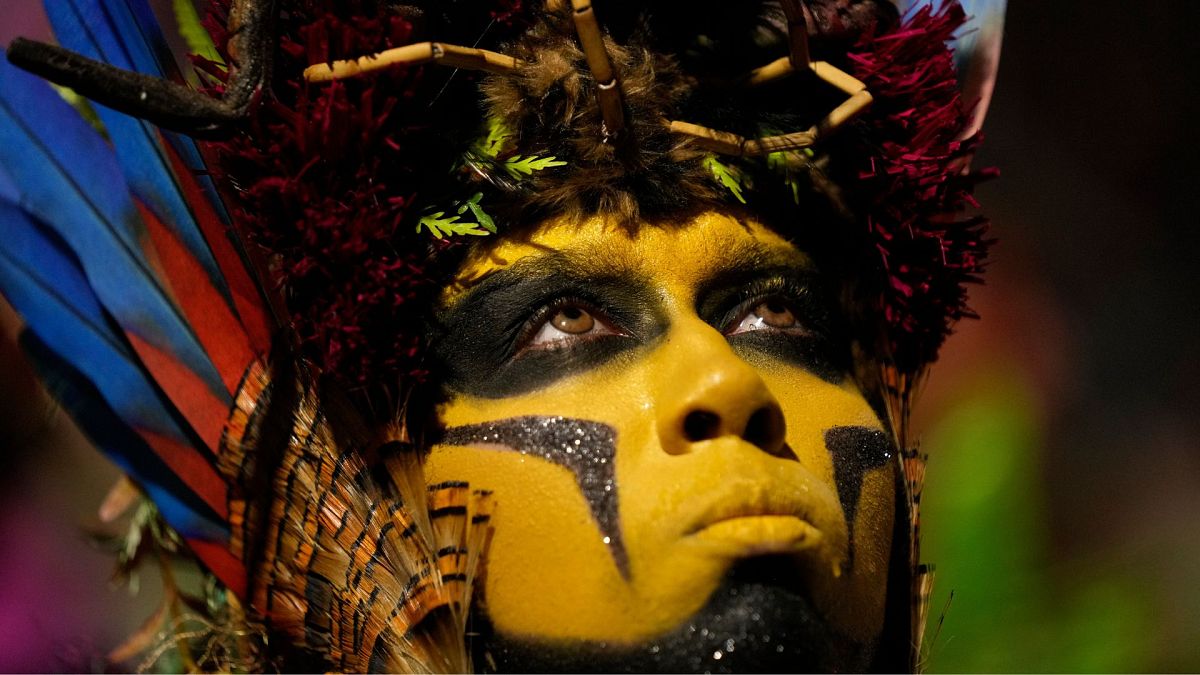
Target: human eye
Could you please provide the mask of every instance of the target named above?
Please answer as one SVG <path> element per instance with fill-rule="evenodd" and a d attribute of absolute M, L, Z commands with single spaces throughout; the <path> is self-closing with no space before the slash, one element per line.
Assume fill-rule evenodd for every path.
<path fill-rule="evenodd" d="M 719 328 L 731 345 L 748 359 L 764 358 L 798 365 L 832 384 L 842 381 L 850 367 L 849 343 L 834 311 L 834 307 L 818 286 L 803 278 L 796 279 L 786 275 L 753 281 L 730 290 L 732 297 L 725 305 L 728 309 L 712 325 Z"/>
<path fill-rule="evenodd" d="M 807 316 L 802 310 L 808 295 L 807 290 L 778 279 L 766 282 L 753 284 L 742 291 L 742 300 L 726 315 L 727 319 L 723 323 L 722 331 L 725 335 L 730 336 L 759 331 L 773 331 L 796 335 L 812 334 L 803 319 Z"/>
<path fill-rule="evenodd" d="M 753 301 L 752 305 L 743 304 L 743 308 L 736 316 L 735 323 L 726 331 L 726 335 L 734 335 L 759 330 L 778 330 L 793 333 L 803 333 L 807 332 L 797 317 L 796 313 L 785 298 L 771 297 Z"/>
<path fill-rule="evenodd" d="M 603 336 L 624 334 L 603 312 L 584 300 L 575 298 L 565 298 L 545 305 L 531 317 L 524 332 L 525 337 L 521 341 L 521 351 L 559 349 L 568 348 L 585 341 L 592 340 Z"/>

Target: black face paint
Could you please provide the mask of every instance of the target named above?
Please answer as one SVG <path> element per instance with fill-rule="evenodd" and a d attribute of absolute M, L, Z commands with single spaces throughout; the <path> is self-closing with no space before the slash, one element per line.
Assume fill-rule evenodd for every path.
<path fill-rule="evenodd" d="M 770 368 L 780 361 L 801 367 L 826 382 L 837 385 L 843 381 L 849 369 L 849 358 L 840 358 L 842 351 L 834 343 L 819 336 L 796 335 L 764 330 L 756 330 L 729 336 L 728 340 L 732 348 L 748 363 L 765 368 Z"/>
<path fill-rule="evenodd" d="M 498 672 L 865 672 L 874 657 L 875 643 L 857 641 L 836 631 L 816 610 L 804 589 L 794 560 L 781 555 L 743 560 L 734 566 L 703 608 L 674 630 L 637 645 L 612 645 L 598 641 L 570 640 L 555 641 L 494 632 L 485 616 L 475 614 L 469 630 L 482 634 L 475 644 L 488 654 L 477 662 L 493 662 Z"/>
<path fill-rule="evenodd" d="M 890 437 L 882 431 L 865 427 L 851 426 L 838 426 L 825 431 L 825 443 L 833 458 L 834 474 L 839 496 L 847 522 L 850 538 L 850 555 L 853 556 L 854 542 L 854 523 L 864 475 L 868 471 L 886 465 L 896 453 Z"/>
<path fill-rule="evenodd" d="M 523 260 L 490 276 L 438 317 L 436 354 L 445 371 L 445 382 L 451 390 L 484 398 L 497 398 L 518 395 L 544 387 L 563 377 L 598 367 L 640 346 L 649 344 L 666 329 L 666 322 L 648 281 L 630 271 L 552 252 L 531 260 Z M 565 347 L 521 351 L 519 341 L 538 310 L 564 299 L 574 299 L 598 310 L 601 319 L 612 322 L 620 334 L 596 336 Z"/>
<path fill-rule="evenodd" d="M 793 313 L 801 330 L 769 329 L 748 331 L 727 336 L 730 344 L 747 362 L 770 366 L 769 360 L 781 361 L 802 367 L 827 382 L 840 385 L 850 367 L 849 343 L 833 309 L 834 303 L 815 273 L 789 266 L 771 266 L 763 268 L 736 269 L 719 273 L 705 282 L 697 296 L 697 312 L 702 319 L 722 332 L 729 332 L 742 314 L 761 301 L 777 301 Z"/>
<path fill-rule="evenodd" d="M 517 452 L 545 459 L 572 471 L 597 523 L 604 542 L 608 545 L 622 577 L 628 578 L 628 560 L 620 530 L 617 487 L 615 473 L 616 430 L 611 426 L 598 422 L 560 417 L 528 416 L 447 429 L 437 443 L 461 446 L 479 444 L 499 445 Z"/>

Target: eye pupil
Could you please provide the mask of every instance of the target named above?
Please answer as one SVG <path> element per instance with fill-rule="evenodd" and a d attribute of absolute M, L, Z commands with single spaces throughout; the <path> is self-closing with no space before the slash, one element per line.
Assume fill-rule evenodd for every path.
<path fill-rule="evenodd" d="M 557 311 L 551 320 L 551 324 L 560 331 L 572 334 L 579 334 L 588 332 L 595 326 L 595 320 L 592 315 L 580 307 L 568 306 Z"/>
<path fill-rule="evenodd" d="M 776 328 L 785 328 L 792 327 L 796 322 L 794 315 L 783 301 L 776 299 L 772 299 L 763 302 L 755 309 L 754 313 L 767 325 Z"/>

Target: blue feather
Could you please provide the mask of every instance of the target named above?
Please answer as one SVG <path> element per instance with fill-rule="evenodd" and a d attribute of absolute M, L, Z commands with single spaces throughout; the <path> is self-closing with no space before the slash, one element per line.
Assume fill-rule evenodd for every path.
<path fill-rule="evenodd" d="M 110 5 L 115 2 L 121 2 L 136 24 L 138 31 L 137 36 L 129 36 L 119 29 L 117 38 L 124 44 L 130 45 L 138 40 L 143 49 L 155 52 L 157 67 L 155 71 L 139 71 L 168 78 L 178 72 L 173 53 L 147 0 L 109 0 Z M 162 136 L 171 144 L 189 170 L 193 171 L 209 199 L 210 203 L 225 223 L 230 222 L 223 203 L 218 194 L 215 184 L 211 178 L 205 174 L 207 167 L 194 141 L 186 136 L 178 133 L 162 131 Z"/>
<path fill-rule="evenodd" d="M 6 236 L 0 243 L 0 291 L 25 318 L 27 332 L 41 352 L 33 355 L 50 388 L 102 450 L 147 489 L 172 522 L 192 536 L 221 537 L 220 518 L 181 480 L 134 430 L 148 431 L 194 448 L 202 447 L 201 441 L 190 434 L 153 384 L 93 293 L 76 259 L 59 238 L 12 203 L 0 201 L 0 220 Z"/>
<path fill-rule="evenodd" d="M 3 165 L 0 165 L 0 201 L 5 201 L 16 204 L 19 200 L 19 193 L 11 178 L 4 169 Z"/>
<path fill-rule="evenodd" d="M 107 316 L 75 258 L 58 238 L 12 203 L 0 202 L 0 219 L 5 235 L 0 244 L 0 291 L 23 317 L 29 329 L 58 354 L 69 355 L 77 368 L 98 386 L 105 400 L 130 426 L 173 438 L 179 442 L 190 443 L 191 439 L 179 426 L 142 368 L 136 356 Z"/>
<path fill-rule="evenodd" d="M 226 542 L 229 535 L 227 527 L 213 511 L 193 494 L 187 487 L 157 456 L 141 437 L 125 425 L 88 378 L 27 329 L 21 336 L 21 344 L 47 387 L 93 443 L 141 486 L 156 505 L 166 521 L 184 537 Z"/>
<path fill-rule="evenodd" d="M 0 161 L 20 194 L 20 206 L 56 231 L 80 259 L 81 266 L 97 296 L 122 327 L 159 349 L 170 354 L 201 378 L 220 401 L 232 401 L 214 366 L 153 272 L 144 250 L 142 223 L 107 144 L 60 98 L 43 82 L 0 61 Z"/>
<path fill-rule="evenodd" d="M 142 0 L 52 0 L 44 4 L 61 46 L 121 68 L 161 77 L 168 75 L 156 54 L 167 50 L 148 5 Z M 176 183 L 173 170 L 162 148 L 158 130 L 149 123 L 98 105 L 95 109 L 113 142 L 119 164 L 126 173 L 132 189 L 166 226 L 173 229 L 194 257 L 199 261 L 232 308 L 232 302 L 217 265 Z M 196 169 L 204 165 L 191 139 L 171 139 L 191 169 Z M 218 202 L 214 190 L 209 193 L 210 201 Z"/>

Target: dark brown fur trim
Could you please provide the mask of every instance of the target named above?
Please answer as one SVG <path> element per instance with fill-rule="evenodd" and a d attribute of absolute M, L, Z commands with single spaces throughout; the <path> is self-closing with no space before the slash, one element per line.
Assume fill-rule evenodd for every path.
<path fill-rule="evenodd" d="M 559 22 L 545 22 L 514 47 L 514 54 L 527 63 L 515 77 L 495 77 L 483 85 L 490 114 L 504 121 L 515 133 L 519 155 L 554 156 L 570 164 L 562 170 L 535 175 L 522 182 L 526 195 L 523 211 L 528 215 L 553 213 L 576 218 L 599 212 L 611 213 L 618 221 L 630 224 L 702 201 L 714 201 L 718 195 L 700 160 L 703 154 L 683 144 L 669 133 L 665 123 L 676 115 L 696 84 L 680 70 L 674 58 L 637 45 L 622 46 L 606 41 L 624 95 L 628 126 L 620 137 L 605 136 L 593 81 L 575 37 Z"/>

